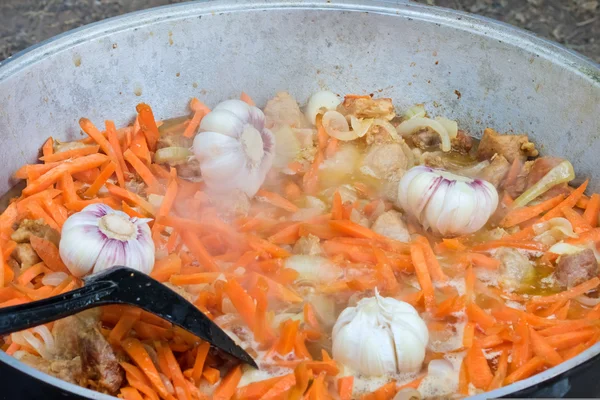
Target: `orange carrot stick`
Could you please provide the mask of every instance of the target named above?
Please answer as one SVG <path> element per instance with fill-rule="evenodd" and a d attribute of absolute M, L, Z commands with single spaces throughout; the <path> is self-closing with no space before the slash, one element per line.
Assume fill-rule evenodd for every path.
<path fill-rule="evenodd" d="M 47 156 L 41 157 L 40 160 L 46 162 L 57 162 L 79 157 L 94 154 L 99 152 L 100 146 L 87 146 L 83 147 L 52 154 Z"/>
<path fill-rule="evenodd" d="M 592 229 L 592 227 L 584 217 L 572 208 L 564 208 L 561 210 L 563 214 L 571 224 L 575 233 L 580 233 L 588 231 Z"/>
<path fill-rule="evenodd" d="M 38 237 L 34 235 L 30 235 L 30 243 L 33 248 L 38 255 L 50 270 L 57 272 L 64 272 L 69 273 L 68 269 L 62 261 L 60 257 L 58 248 L 51 242 L 45 239 Z"/>
<path fill-rule="evenodd" d="M 563 360 L 556 350 L 547 342 L 546 338 L 538 334 L 534 329 L 530 327 L 529 332 L 531 339 L 532 348 L 535 355 L 542 358 L 551 366 L 555 366 L 561 363 Z"/>
<path fill-rule="evenodd" d="M 487 388 L 487 391 L 491 391 L 499 388 L 502 386 L 507 374 L 508 370 L 508 357 L 509 353 L 506 349 L 502 351 L 498 363 L 497 368 L 491 383 Z"/>
<path fill-rule="evenodd" d="M 532 358 L 509 375 L 507 377 L 504 382 L 505 385 L 507 385 L 526 378 L 530 377 L 536 373 L 544 366 L 545 362 L 543 358 L 537 356 Z"/>
<path fill-rule="evenodd" d="M 240 100 L 244 101 L 246 103 L 251 106 L 255 106 L 255 103 L 251 97 L 246 93 L 242 91 L 240 98 Z"/>
<path fill-rule="evenodd" d="M 332 212 L 331 210 L 333 220 L 339 220 L 343 219 L 343 205 L 341 196 L 338 190 L 334 194 L 333 198 L 332 207 Z"/>
<path fill-rule="evenodd" d="M 584 212 L 583 217 L 590 225 L 590 226 L 594 228 L 598 226 L 598 222 L 600 210 L 600 194 L 596 193 L 592 194 Z"/>
<path fill-rule="evenodd" d="M 83 131 L 95 141 L 105 153 L 107 155 L 112 159 L 116 166 L 116 172 L 118 181 L 120 186 L 124 188 L 124 175 L 119 163 L 118 158 L 115 151 L 112 147 L 109 142 L 89 119 L 81 118 L 79 123 Z"/>
<path fill-rule="evenodd" d="M 507 227 L 512 227 L 535 217 L 555 207 L 562 202 L 564 198 L 564 194 L 560 194 L 541 203 L 531 206 L 513 209 L 505 216 L 501 223 L 502 226 Z"/>
<path fill-rule="evenodd" d="M 91 198 L 96 196 L 98 192 L 105 183 L 112 175 L 115 171 L 116 167 L 115 163 L 111 161 L 102 169 L 100 174 L 89 188 L 84 192 L 84 196 Z"/>
<path fill-rule="evenodd" d="M 152 385 L 158 392 L 162 398 L 172 398 L 168 392 L 161 378 L 148 353 L 140 341 L 134 338 L 126 338 L 121 344 L 124 350 L 140 369 L 141 369 L 152 384 Z"/>
<path fill-rule="evenodd" d="M 238 365 L 231 370 L 223 379 L 221 383 L 214 393 L 212 398 L 215 400 L 230 400 L 236 392 L 237 387 L 242 375 L 241 366 Z"/>
<path fill-rule="evenodd" d="M 133 137 L 131 143 L 128 147 L 135 155 L 147 165 L 150 165 L 151 161 L 151 156 L 149 148 L 148 150 L 148 145 L 145 136 L 140 129 Z"/>
<path fill-rule="evenodd" d="M 467 353 L 465 361 L 466 361 L 468 375 L 471 382 L 476 388 L 485 389 L 492 383 L 493 375 L 483 352 L 483 351 L 475 340 L 472 346 Z"/>
<path fill-rule="evenodd" d="M 53 148 L 54 142 L 52 137 L 49 137 L 46 141 L 42 147 L 42 153 L 43 157 L 47 157 L 51 156 L 54 152 Z"/>
<path fill-rule="evenodd" d="M 224 285 L 225 292 L 242 318 L 251 329 L 254 329 L 256 310 L 256 306 L 252 298 L 241 286 L 235 279 L 229 279 Z"/>
<path fill-rule="evenodd" d="M 154 216 L 155 211 L 153 206 L 149 202 L 142 198 L 138 195 L 120 187 L 114 185 L 107 182 L 105 185 L 112 196 L 116 197 L 121 200 L 129 202 L 140 207 L 150 214 Z"/>
<path fill-rule="evenodd" d="M 419 236 L 416 241 L 422 246 L 422 248 L 428 268 L 429 273 L 433 281 L 446 282 L 448 279 L 442 270 L 438 260 L 437 259 L 429 242 L 425 237 Z"/>
<path fill-rule="evenodd" d="M 137 173 L 142 179 L 149 187 L 158 187 L 159 183 L 157 179 L 143 162 L 128 148 L 123 154 L 124 159 L 132 166 Z"/>
<path fill-rule="evenodd" d="M 434 290 L 423 251 L 422 246 L 418 244 L 413 244 L 410 249 L 412 261 L 414 266 L 418 281 L 423 292 L 426 308 L 431 311 L 435 308 L 435 297 Z"/>
<path fill-rule="evenodd" d="M 153 112 L 150 106 L 144 103 L 139 103 L 136 107 L 138 114 L 140 128 L 144 135 L 150 151 L 156 151 L 156 145 L 160 136 Z"/>
<path fill-rule="evenodd" d="M 221 271 L 218 265 L 202 243 L 201 241 L 195 233 L 187 231 L 182 231 L 181 233 L 182 239 L 191 252 L 201 265 L 211 271 Z"/>
<path fill-rule="evenodd" d="M 199 345 L 196 355 L 192 372 L 192 378 L 197 385 L 200 382 L 210 346 L 209 342 L 204 342 Z"/>
<path fill-rule="evenodd" d="M 276 193 L 267 191 L 263 189 L 261 189 L 257 192 L 256 196 L 258 199 L 266 202 L 272 205 L 285 210 L 289 212 L 294 212 L 298 211 L 298 207 L 292 203 L 288 200 Z"/>
<path fill-rule="evenodd" d="M 116 155 L 119 166 L 120 165 L 121 169 L 124 173 L 129 172 L 123 157 L 123 150 L 120 142 L 118 136 L 117 131 L 115 125 L 113 121 L 107 120 L 105 123 L 107 138 Z"/>

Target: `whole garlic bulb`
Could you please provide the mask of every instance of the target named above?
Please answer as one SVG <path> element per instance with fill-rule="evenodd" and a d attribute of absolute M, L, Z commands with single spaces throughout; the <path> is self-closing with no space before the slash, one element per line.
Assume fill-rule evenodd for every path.
<path fill-rule="evenodd" d="M 147 219 L 132 218 L 120 211 L 116 211 L 106 205 L 98 203 L 87 206 L 81 211 L 70 216 L 63 225 L 59 249 L 60 257 L 72 274 L 77 277 L 81 277 L 91 272 L 95 273 L 118 265 L 130 267 L 147 274 L 153 270 L 155 255 L 155 249 Z"/>
<path fill-rule="evenodd" d="M 490 183 L 482 180 L 463 177 L 440 169 L 436 169 L 424 166 L 416 166 L 409 170 L 401 179 L 398 186 L 398 201 L 403 209 L 417 218 L 424 227 L 444 236 L 468 234 L 475 232 L 483 227 L 495 210 L 498 204 L 498 195 L 494 186 Z"/>
<path fill-rule="evenodd" d="M 273 135 L 265 126 L 265 117 L 262 111 L 239 100 L 227 100 L 218 105 L 202 119 L 200 126 L 200 132 L 195 138 L 193 144 L 193 151 L 200 164 L 200 168 L 203 179 L 209 189 L 218 193 L 226 193 L 238 189 L 250 197 L 254 196 L 264 181 L 268 172 L 272 165 L 274 157 L 275 140 Z"/>
<path fill-rule="evenodd" d="M 332 335 L 333 343 L 332 351 L 334 359 L 364 375 L 371 376 L 378 376 L 403 372 L 414 372 L 420 369 L 425 357 L 425 352 L 429 337 L 427 326 L 416 311 L 410 304 L 391 298 L 382 298 L 376 290 L 375 297 L 361 299 L 355 307 L 348 307 L 339 316 L 334 326 Z"/>

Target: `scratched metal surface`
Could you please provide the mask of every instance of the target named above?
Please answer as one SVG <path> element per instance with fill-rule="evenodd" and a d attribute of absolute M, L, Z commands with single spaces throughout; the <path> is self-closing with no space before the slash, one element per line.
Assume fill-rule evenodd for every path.
<path fill-rule="evenodd" d="M 488 125 L 500 131 L 526 132 L 540 145 L 542 152 L 567 157 L 572 161 L 580 177 L 590 176 L 600 165 L 600 70 L 596 64 L 547 41 L 499 23 L 466 14 L 414 4 L 404 4 L 381 1 L 264 1 L 189 2 L 128 15 L 88 26 L 56 38 L 0 64 L 0 161 L 0 194 L 15 184 L 9 177 L 22 164 L 34 161 L 41 143 L 50 135 L 63 140 L 80 138 L 77 120 L 84 115 L 100 126 L 106 118 L 114 120 L 118 125 L 130 122 L 140 101 L 151 103 L 158 119 L 187 113 L 188 98 L 195 96 L 211 105 L 245 91 L 262 104 L 278 90 L 288 90 L 302 102 L 316 89 L 327 88 L 337 93 L 362 92 L 392 97 L 400 108 L 423 102 L 430 113 L 459 120 L 459 126 L 478 136 Z M 600 352 L 597 345 L 583 355 L 557 367 L 564 368 Z M 532 378 L 538 382 L 558 371 L 554 369 Z M 592 189 L 600 190 L 600 179 L 595 179 Z M 0 361 L 8 360 L 0 351 Z"/>

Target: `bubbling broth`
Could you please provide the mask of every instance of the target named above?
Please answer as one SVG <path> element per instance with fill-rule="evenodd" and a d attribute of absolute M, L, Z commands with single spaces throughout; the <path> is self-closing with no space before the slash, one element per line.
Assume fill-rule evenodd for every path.
<path fill-rule="evenodd" d="M 317 92 L 302 109 L 291 95 L 282 91 L 259 110 L 248 95 L 210 107 L 192 98 L 189 116 L 157 121 L 149 105 L 138 104 L 135 124 L 117 128 L 109 120 L 102 129 L 86 119 L 79 120 L 86 139 L 63 144 L 50 138 L 42 146 L 40 163 L 22 166 L 14 175 L 23 182 L 1 198 L 0 237 L 4 285 L 0 297 L 2 307 L 38 300 L 79 288 L 84 276 L 125 262 L 170 287 L 192 302 L 255 358 L 260 370 L 240 365 L 193 336 L 142 310 L 123 306 L 107 306 L 2 338 L 2 350 L 27 364 L 61 379 L 126 399 L 329 399 L 459 398 L 500 388 L 550 368 L 590 348 L 599 339 L 598 258 L 600 195 L 584 195 L 587 182 L 575 188 L 568 185 L 576 177 L 568 160 L 540 155 L 525 135 L 500 134 L 487 128 L 478 141 L 450 119 L 429 115 L 422 105 L 398 111 L 391 99 Z"/>

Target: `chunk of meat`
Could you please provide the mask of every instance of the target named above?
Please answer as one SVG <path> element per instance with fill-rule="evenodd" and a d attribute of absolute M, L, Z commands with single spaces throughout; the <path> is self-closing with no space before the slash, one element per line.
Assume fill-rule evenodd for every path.
<path fill-rule="evenodd" d="M 12 240 L 18 243 L 29 243 L 31 234 L 33 235 L 50 241 L 58 247 L 60 240 L 60 234 L 45 223 L 42 219 L 36 220 L 24 219 L 10 237 Z"/>
<path fill-rule="evenodd" d="M 97 310 L 91 310 L 55 322 L 52 332 L 56 342 L 55 361 L 64 360 L 72 360 L 81 356 L 81 361 L 83 377 L 78 384 L 100 391 L 113 394 L 117 392 L 123 382 L 124 375 L 117 356 L 108 342 L 99 330 L 98 314 Z"/>
<path fill-rule="evenodd" d="M 370 146 L 359 170 L 364 174 L 380 179 L 393 180 L 398 180 L 403 176 L 408 166 L 408 160 L 402 149 L 401 145 L 397 143 L 389 143 L 391 144 L 374 145 Z"/>
<path fill-rule="evenodd" d="M 146 185 L 137 175 L 132 174 L 128 174 L 130 179 L 125 182 L 125 188 L 129 191 L 133 193 L 137 194 L 143 197 L 146 197 L 146 190 L 147 186 Z"/>
<path fill-rule="evenodd" d="M 557 157 L 541 157 L 534 160 L 532 164 L 530 169 L 527 175 L 527 187 L 530 187 L 536 183 L 544 177 L 548 172 L 559 164 L 565 160 Z"/>
<path fill-rule="evenodd" d="M 555 272 L 556 277 L 560 285 L 567 288 L 571 288 L 580 284 L 594 277 L 599 276 L 598 263 L 592 249 L 586 249 L 575 254 L 561 256 L 557 264 Z"/>
<path fill-rule="evenodd" d="M 484 168 L 479 175 L 479 178 L 484 180 L 492 184 L 493 184 L 497 189 L 510 169 L 510 164 L 503 155 L 496 155 L 492 160 L 490 164 Z"/>
<path fill-rule="evenodd" d="M 514 199 L 520 195 L 526 190 L 528 177 L 534 163 L 534 161 L 526 161 L 523 165 L 521 169 L 518 173 L 514 183 L 506 184 L 502 185 L 509 195 Z"/>
<path fill-rule="evenodd" d="M 295 254 L 312 255 L 316 256 L 324 254 L 322 247 L 320 245 L 320 241 L 319 237 L 310 234 L 307 236 L 301 237 L 294 245 L 293 249 L 293 253 Z"/>
<path fill-rule="evenodd" d="M 380 118 L 389 121 L 391 121 L 396 115 L 392 101 L 390 98 L 386 98 L 374 99 L 369 96 L 360 97 L 352 96 L 346 96 L 343 103 L 338 107 L 338 111 L 345 115 L 352 115 L 358 118 Z"/>
<path fill-rule="evenodd" d="M 496 154 L 502 155 L 511 163 L 516 159 L 524 161 L 529 157 L 536 157 L 539 153 L 535 148 L 535 144 L 530 142 L 527 135 L 516 135 L 500 134 L 492 129 L 485 129 L 477 151 L 477 155 L 480 160 L 491 159 Z"/>
<path fill-rule="evenodd" d="M 81 357 L 77 356 L 71 359 L 48 360 L 43 358 L 26 353 L 20 360 L 24 363 L 42 372 L 68 382 L 82 386 L 86 386 Z"/>
<path fill-rule="evenodd" d="M 33 248 L 30 243 L 19 243 L 15 248 L 11 256 L 19 263 L 21 272 L 38 263 L 42 261 L 41 260 Z"/>
<path fill-rule="evenodd" d="M 473 138 L 465 132 L 459 129 L 455 138 L 451 139 L 452 150 L 456 151 L 463 154 L 468 154 L 471 150 L 473 146 Z"/>
<path fill-rule="evenodd" d="M 264 111 L 266 122 L 265 126 L 270 129 L 279 126 L 286 125 L 295 128 L 305 128 L 310 127 L 310 124 L 302 112 L 296 100 L 287 92 L 278 92 L 275 97 L 268 101 L 264 109 Z"/>
<path fill-rule="evenodd" d="M 425 128 L 407 137 L 407 142 L 409 142 L 415 147 L 419 148 L 423 150 L 427 150 L 435 147 L 439 147 L 441 142 L 441 138 L 439 134 L 433 130 L 429 128 Z"/>
<path fill-rule="evenodd" d="M 380 215 L 375 221 L 371 228 L 375 232 L 381 235 L 403 242 L 410 242 L 410 235 L 400 213 L 394 210 L 390 210 Z"/>
<path fill-rule="evenodd" d="M 201 177 L 201 173 L 199 161 L 194 158 L 185 163 L 177 165 L 175 167 L 179 177 L 192 181 Z"/>
<path fill-rule="evenodd" d="M 504 289 L 512 291 L 518 290 L 520 289 L 535 277 L 535 268 L 528 258 L 517 250 L 503 247 L 497 250 L 493 256 L 496 259 L 501 262 L 499 282 Z"/>

